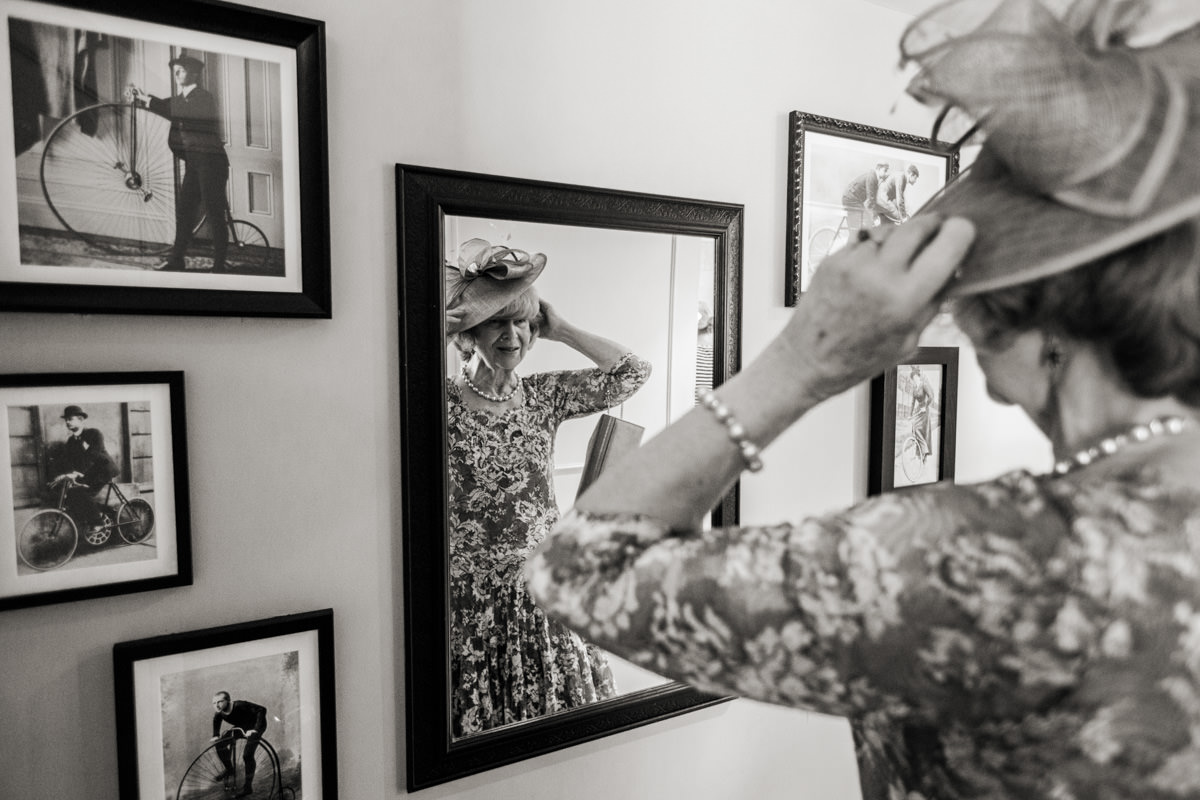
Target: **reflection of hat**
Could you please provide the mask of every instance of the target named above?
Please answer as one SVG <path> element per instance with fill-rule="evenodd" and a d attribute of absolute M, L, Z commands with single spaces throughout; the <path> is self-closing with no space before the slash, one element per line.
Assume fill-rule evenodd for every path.
<path fill-rule="evenodd" d="M 76 405 L 70 405 L 65 408 L 61 418 L 65 420 L 74 417 L 80 417 L 85 419 L 89 416 L 84 412 L 80 406 Z"/>
<path fill-rule="evenodd" d="M 1076 2 L 1060 20 L 1038 0 L 955 0 L 939 5 L 914 21 L 901 39 L 902 54 L 922 67 L 907 90 L 917 99 L 954 105 L 977 119 L 986 139 L 975 163 L 921 209 L 970 218 L 977 234 L 951 293 L 970 294 L 1034 280 L 1094 261 L 1200 214 L 1200 25 L 1152 47 L 1136 49 L 1125 44 L 1124 29 L 1139 21 L 1128 13 L 1146 6 L 1130 2 L 1120 9 L 1115 1 Z"/>
<path fill-rule="evenodd" d="M 447 264 L 445 270 L 446 310 L 460 309 L 464 312 L 460 322 L 446 329 L 450 333 L 465 331 L 486 320 L 526 291 L 541 273 L 547 261 L 546 256 L 540 253 L 531 256 L 527 252 L 501 246 L 492 246 L 485 239 L 469 239 L 460 246 L 457 266 Z"/>
<path fill-rule="evenodd" d="M 186 55 L 181 55 L 174 58 L 169 61 L 169 66 L 174 66 L 178 65 L 182 66 L 190 72 L 195 73 L 201 71 L 205 66 L 204 62 L 192 56 Z"/>

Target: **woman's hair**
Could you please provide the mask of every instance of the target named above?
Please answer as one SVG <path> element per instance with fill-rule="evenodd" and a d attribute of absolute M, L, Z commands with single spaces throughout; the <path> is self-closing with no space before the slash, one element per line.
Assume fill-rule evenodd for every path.
<path fill-rule="evenodd" d="M 474 352 L 476 344 L 475 332 L 479 325 L 492 320 L 509 320 L 528 321 L 534 338 L 539 334 L 541 318 L 539 296 L 534 286 L 529 286 L 523 293 L 513 299 L 506 305 L 495 312 L 486 320 L 466 330 L 452 334 L 451 341 L 462 357 L 467 358 Z"/>
<path fill-rule="evenodd" d="M 984 333 L 984 346 L 1003 346 L 1008 338 L 1035 329 L 1094 344 L 1107 355 L 1128 389 L 1144 398 L 1173 397 L 1188 405 L 1200 408 L 1200 218 L 1195 218 L 1087 265 L 1025 284 L 957 299 L 954 315 L 977 322 Z"/>

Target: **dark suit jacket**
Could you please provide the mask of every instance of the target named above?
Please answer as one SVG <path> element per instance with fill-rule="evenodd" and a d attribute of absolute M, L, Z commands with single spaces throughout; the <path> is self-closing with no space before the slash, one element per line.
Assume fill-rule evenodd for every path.
<path fill-rule="evenodd" d="M 110 480 L 119 474 L 119 469 L 106 448 L 103 435 L 98 429 L 84 428 L 78 437 L 69 437 L 51 466 L 54 477 L 71 472 L 82 472 L 79 482 L 87 485 L 93 491 L 100 489 Z"/>
<path fill-rule="evenodd" d="M 168 99 L 152 97 L 148 105 L 149 111 L 172 120 L 168 136 L 168 145 L 176 156 L 186 161 L 189 155 L 200 155 L 219 156 L 224 163 L 228 164 L 225 148 L 220 136 L 220 127 L 216 104 L 211 93 L 197 85 L 187 96 L 175 95 Z"/>

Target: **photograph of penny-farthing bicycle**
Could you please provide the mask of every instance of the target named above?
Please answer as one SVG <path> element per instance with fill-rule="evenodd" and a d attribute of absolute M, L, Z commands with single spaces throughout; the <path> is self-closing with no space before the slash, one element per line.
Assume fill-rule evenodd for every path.
<path fill-rule="evenodd" d="M 281 219 L 272 213 L 272 180 L 280 171 L 280 156 L 269 140 L 278 129 L 278 109 L 264 105 L 265 85 L 278 80 L 278 66 L 250 59 L 29 20 L 10 19 L 9 34 L 13 74 L 29 77 L 13 84 L 14 130 L 19 182 L 37 191 L 21 191 L 18 205 L 22 263 L 115 269 L 260 275 L 282 275 Z"/>
<path fill-rule="evenodd" d="M 281 278 L 285 270 L 285 214 L 295 188 L 288 183 L 280 62 L 250 55 L 260 48 L 254 43 L 44 4 L 4 1 L 8 26 L 6 65 L 11 69 L 12 130 L 21 266 L 40 269 L 37 280 L 55 282 L 55 270 L 91 282 L 241 289 L 249 277 Z"/>

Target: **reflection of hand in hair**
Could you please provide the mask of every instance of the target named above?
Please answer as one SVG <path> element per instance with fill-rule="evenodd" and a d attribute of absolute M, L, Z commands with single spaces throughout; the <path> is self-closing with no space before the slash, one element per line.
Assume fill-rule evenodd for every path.
<path fill-rule="evenodd" d="M 539 304 L 539 314 L 534 320 L 540 327 L 539 336 L 550 341 L 563 341 L 564 332 L 568 324 L 552 305 L 542 298 Z"/>

